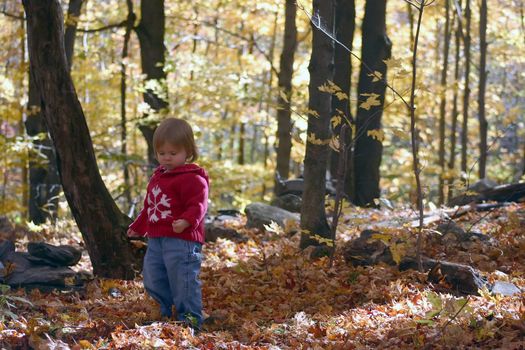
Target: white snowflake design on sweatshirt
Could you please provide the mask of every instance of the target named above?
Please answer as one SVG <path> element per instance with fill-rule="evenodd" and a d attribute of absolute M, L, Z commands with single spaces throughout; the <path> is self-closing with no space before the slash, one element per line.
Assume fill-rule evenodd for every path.
<path fill-rule="evenodd" d="M 164 219 L 171 215 L 170 204 L 170 200 L 167 195 L 163 193 L 158 185 L 156 185 L 148 196 L 148 217 L 149 221 L 154 222 L 158 222 L 160 218 Z"/>

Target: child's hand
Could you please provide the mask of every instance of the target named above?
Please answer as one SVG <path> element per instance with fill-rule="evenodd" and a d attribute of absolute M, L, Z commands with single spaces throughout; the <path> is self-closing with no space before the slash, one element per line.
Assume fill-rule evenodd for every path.
<path fill-rule="evenodd" d="M 128 237 L 141 237 L 143 236 L 139 233 L 131 229 L 128 229 L 127 234 Z"/>
<path fill-rule="evenodd" d="M 178 220 L 173 221 L 172 225 L 174 233 L 180 233 L 190 226 L 190 225 L 186 220 L 182 219 L 178 219 Z"/>

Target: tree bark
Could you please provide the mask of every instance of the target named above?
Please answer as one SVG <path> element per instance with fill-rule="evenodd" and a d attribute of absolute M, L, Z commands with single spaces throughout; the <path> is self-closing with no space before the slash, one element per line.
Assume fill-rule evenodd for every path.
<path fill-rule="evenodd" d="M 164 40 L 165 24 L 164 0 L 141 0 L 141 20 L 139 24 L 135 29 L 139 40 L 140 48 L 142 73 L 146 75 L 146 81 L 155 80 L 162 83 L 166 78 L 166 73 L 164 72 L 165 52 Z M 153 134 L 157 124 L 145 123 L 139 125 L 139 128 L 146 140 L 148 147 L 148 162 L 152 165 L 158 164 L 155 155 L 153 145 Z M 147 89 L 143 95 L 144 100 L 156 113 L 168 107 L 168 103 L 151 89 Z"/>
<path fill-rule="evenodd" d="M 327 160 L 329 153 L 327 142 L 330 138 L 330 130 L 329 126 L 331 105 L 331 95 L 318 90 L 320 86 L 333 79 L 333 62 L 334 44 L 332 40 L 316 26 L 312 23 L 313 34 L 311 60 L 308 68 L 310 73 L 309 92 L 309 110 L 318 113 L 318 117 L 309 112 L 307 132 L 308 139 L 304 164 L 304 189 L 301 213 L 301 227 L 303 231 L 301 238 L 300 247 L 304 248 L 311 245 L 320 245 L 319 240 L 315 239 L 314 234 L 329 239 L 331 235 L 330 228 L 327 222 L 325 208 L 325 199 Z M 312 13 L 316 15 L 311 19 L 315 23 L 322 23 L 322 27 L 331 32 L 334 24 L 334 0 L 314 0 Z M 313 137 L 321 142 L 312 142 Z"/>
<path fill-rule="evenodd" d="M 41 140 L 36 140 L 33 142 L 34 146 L 47 160 L 46 164 L 32 159 L 29 164 L 29 180 L 30 184 L 28 205 L 29 209 L 29 220 L 37 224 L 43 223 L 48 219 L 56 220 L 56 214 L 58 207 L 58 196 L 61 190 L 59 177 L 56 162 L 55 152 L 52 144 L 48 137 L 48 132 L 40 110 L 40 96 L 31 77 L 31 70 L 29 74 L 28 109 L 27 117 L 25 123 L 26 130 L 29 136 L 35 136 L 41 133 L 45 133 L 45 138 Z M 77 23 L 81 10 L 83 0 L 70 0 L 68 10 L 68 14 L 64 36 L 64 42 L 69 72 L 72 66 Z M 34 154 L 32 158 L 40 156 Z"/>
<path fill-rule="evenodd" d="M 479 32 L 480 38 L 480 56 L 479 77 L 478 100 L 478 114 L 480 138 L 479 149 L 480 153 L 479 162 L 479 170 L 478 174 L 480 179 L 486 178 L 487 148 L 487 139 L 488 123 L 486 119 L 485 106 L 485 95 L 487 74 L 486 67 L 487 41 L 486 42 L 487 22 L 487 0 L 481 0 Z"/>
<path fill-rule="evenodd" d="M 121 82 L 120 86 L 121 108 L 121 154 L 124 160 L 123 165 L 124 191 L 124 197 L 129 207 L 132 202 L 130 188 L 130 178 L 127 160 L 127 128 L 126 124 L 127 122 L 126 111 L 127 77 L 127 68 L 125 60 L 128 56 L 128 50 L 129 42 L 136 17 L 133 8 L 133 2 L 130 0 L 126 0 L 128 12 L 124 37 L 124 41 L 121 56 Z"/>
<path fill-rule="evenodd" d="M 351 76 L 352 72 L 350 52 L 346 49 L 352 50 L 355 27 L 355 0 L 336 0 L 335 23 L 335 32 L 336 38 L 341 44 L 335 44 L 334 61 L 334 82 L 348 97 L 348 99 L 340 99 L 334 96 L 332 97 L 331 116 L 338 115 L 340 110 L 352 124 L 354 122 L 352 114 L 350 101 L 351 95 Z M 346 152 L 347 158 L 345 162 L 346 166 L 345 171 L 345 183 L 343 189 L 345 194 L 353 201 L 354 195 L 353 156 L 351 149 Z M 334 178 L 338 172 L 339 157 L 340 153 L 331 149 L 331 174 Z M 346 136 L 345 145 L 351 145 L 352 139 L 352 129 L 350 128 L 344 133 Z M 334 135 L 340 135 L 341 123 L 333 131 Z M 341 45 L 342 43 L 346 48 Z"/>
<path fill-rule="evenodd" d="M 285 0 L 285 23 L 283 47 L 280 59 L 280 69 L 278 77 L 278 95 L 277 102 L 278 106 L 277 111 L 277 120 L 278 124 L 277 131 L 276 170 L 283 179 L 289 178 L 290 166 L 290 159 L 292 143 L 291 133 L 292 129 L 291 110 L 292 84 L 294 57 L 297 45 L 296 6 L 296 0 Z"/>
<path fill-rule="evenodd" d="M 379 169 L 382 155 L 382 142 L 368 135 L 368 130 L 381 130 L 381 119 L 386 88 L 385 79 L 388 66 L 383 62 L 391 56 L 391 42 L 386 33 L 386 0 L 367 0 L 365 7 L 365 13 L 362 28 L 362 60 L 358 87 L 359 105 L 368 98 L 362 94 L 378 94 L 379 106 L 372 106 L 367 110 L 358 106 L 356 122 L 357 127 L 354 157 L 355 181 L 355 196 L 354 203 L 359 206 L 375 206 L 374 199 L 381 197 L 379 185 L 380 177 Z M 370 74 L 376 71 L 382 75 L 383 79 L 375 82 Z"/>
<path fill-rule="evenodd" d="M 450 143 L 450 152 L 448 166 L 449 171 L 448 186 L 448 200 L 452 198 L 453 192 L 452 188 L 455 180 L 452 174 L 455 168 L 456 154 L 457 132 L 458 114 L 459 116 L 458 105 L 458 95 L 459 71 L 460 49 L 460 45 L 461 29 L 459 21 L 462 20 L 456 16 L 457 21 L 455 35 L 455 45 L 454 78 L 453 103 L 452 118 L 452 123 Z"/>
<path fill-rule="evenodd" d="M 41 96 L 41 108 L 57 153 L 57 164 L 65 195 L 78 226 L 83 236 L 93 267 L 93 273 L 101 277 L 130 279 L 134 277 L 134 265 L 140 261 L 133 256 L 131 247 L 126 237 L 126 230 L 131 220 L 120 212 L 104 184 L 99 172 L 87 124 L 67 67 L 64 43 L 62 10 L 58 0 L 24 0 L 23 4 L 26 14 L 27 22 L 29 54 L 32 76 Z"/>
<path fill-rule="evenodd" d="M 65 45 L 66 55 L 68 63 L 68 68 L 70 72 L 73 61 L 75 41 L 77 29 L 78 20 L 80 16 L 81 10 L 82 5 L 84 0 L 70 0 L 68 10 L 66 21 L 65 38 Z"/>
<path fill-rule="evenodd" d="M 444 33 L 443 56 L 443 64 L 441 73 L 440 88 L 440 107 L 439 130 L 439 166 L 440 168 L 438 194 L 438 204 L 440 205 L 444 203 L 444 180 L 443 175 L 445 172 L 445 133 L 446 111 L 447 73 L 448 75 L 448 59 L 449 53 L 451 32 L 450 27 L 450 2 L 447 0 L 445 2 L 445 24 Z"/>
<path fill-rule="evenodd" d="M 469 100 L 470 98 L 470 60 L 471 54 L 470 50 L 471 38 L 470 32 L 471 28 L 471 15 L 470 0 L 466 0 L 465 11 L 465 35 L 464 52 L 465 60 L 464 83 L 463 108 L 463 114 L 461 138 L 462 151 L 461 152 L 461 169 L 465 174 L 467 171 L 467 159 L 468 137 Z"/>

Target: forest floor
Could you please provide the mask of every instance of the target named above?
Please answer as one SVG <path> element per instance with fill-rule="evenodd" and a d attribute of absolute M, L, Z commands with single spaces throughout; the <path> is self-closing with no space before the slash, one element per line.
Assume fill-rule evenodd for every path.
<path fill-rule="evenodd" d="M 525 349 L 525 292 L 508 298 L 481 290 L 481 296 L 456 296 L 446 289 L 450 286 L 428 283 L 426 274 L 411 270 L 400 273 L 396 266 L 353 267 L 344 262 L 340 248 L 349 240 L 358 236 L 362 229 L 381 222 L 380 231 L 400 237 L 409 244 L 399 254 L 410 252 L 417 231 L 401 223 L 416 214 L 408 210 L 369 210 L 351 208 L 345 212 L 339 228 L 335 261 L 331 268 L 327 257 L 312 262 L 305 251 L 299 251 L 299 234 L 292 235 L 280 232 L 259 232 L 236 223 L 236 229 L 250 239 L 243 244 L 221 239 L 205 245 L 202 271 L 204 312 L 214 319 L 201 334 L 195 335 L 175 322 L 158 321 L 145 326 L 148 321 L 159 320 L 157 304 L 145 295 L 140 277 L 133 281 L 95 279 L 89 282 L 84 292 L 69 292 L 9 291 L 0 296 L 0 347 L 10 349 L 142 349 L 165 348 L 202 349 L 458 349 L 468 348 L 507 349 Z M 473 224 L 475 231 L 489 235 L 495 240 L 490 244 L 475 241 L 466 248 L 452 244 L 438 244 L 431 236 L 431 231 L 425 231 L 424 255 L 471 265 L 480 270 L 489 281 L 500 280 L 509 281 L 525 291 L 525 204 L 515 204 L 487 213 L 470 212 L 456 221 L 467 229 Z M 45 238 L 49 243 L 80 244 L 81 238 L 71 223 L 63 223 L 32 236 L 29 240 Z M 16 241 L 23 250 L 28 238 Z M 85 259 L 83 268 L 88 268 L 89 260 Z M 10 310 L 15 314 L 10 316 L 4 310 Z"/>

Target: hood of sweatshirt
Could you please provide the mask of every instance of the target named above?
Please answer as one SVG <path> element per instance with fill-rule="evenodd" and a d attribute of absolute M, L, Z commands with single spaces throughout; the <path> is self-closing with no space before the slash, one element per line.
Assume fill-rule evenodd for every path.
<path fill-rule="evenodd" d="M 158 166 L 153 174 L 175 175 L 187 173 L 194 173 L 204 178 L 209 185 L 209 179 L 207 174 L 205 170 L 196 164 L 190 163 L 175 168 L 168 171 L 164 166 Z"/>

